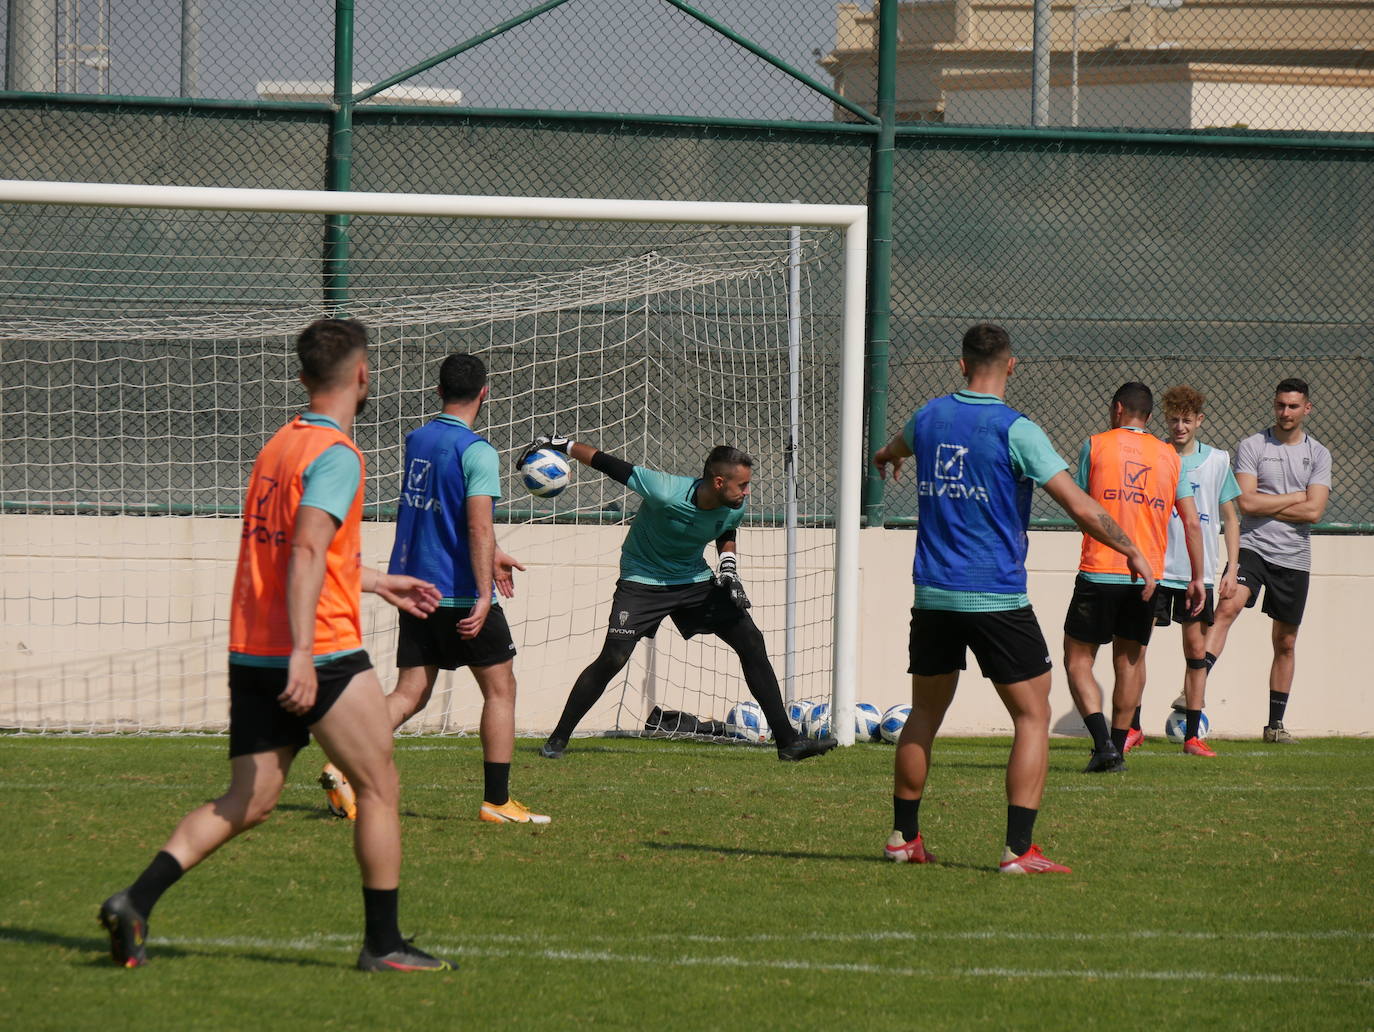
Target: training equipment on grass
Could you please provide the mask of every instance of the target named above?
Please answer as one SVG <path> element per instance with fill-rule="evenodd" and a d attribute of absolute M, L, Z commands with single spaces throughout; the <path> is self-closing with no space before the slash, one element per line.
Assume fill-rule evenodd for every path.
<path fill-rule="evenodd" d="M 804 734 L 805 720 L 807 713 L 815 704 L 815 700 L 796 700 L 787 704 L 787 713 L 789 722 L 795 731 Z"/>
<path fill-rule="evenodd" d="M 759 706 L 753 702 L 739 702 L 729 710 L 726 721 L 727 732 L 732 736 L 753 743 L 760 743 L 768 740 L 770 732 L 766 719 Z"/>
<path fill-rule="evenodd" d="M 564 492 L 571 482 L 571 466 L 566 457 L 553 449 L 540 449 L 529 456 L 520 468 L 520 474 L 524 486 L 530 494 L 543 499 L 555 498 Z"/>
<path fill-rule="evenodd" d="M 526 493 L 512 466 L 513 450 L 556 427 L 644 467 L 694 476 L 723 433 L 755 459 L 753 489 L 740 533 L 753 609 L 788 697 L 830 697 L 844 714 L 839 739 L 849 738 L 857 655 L 859 506 L 862 493 L 865 210 L 860 206 L 454 196 L 0 181 L 0 265 L 19 277 L 0 297 L 0 380 L 5 390 L 0 472 L 9 664 L 0 725 L 21 730 L 173 732 L 225 727 L 228 600 L 245 486 L 255 453 L 303 404 L 294 337 L 314 318 L 341 310 L 369 327 L 372 396 L 351 427 L 366 468 L 362 499 L 371 555 L 385 554 L 399 491 L 405 434 L 437 415 L 436 366 L 455 351 L 480 356 L 492 387 L 475 428 L 503 454 L 496 536 L 525 566 L 510 613 L 528 711 L 556 715 L 578 670 L 606 632 L 620 543 L 640 497 L 604 475 L 578 475 L 552 505 Z M 734 652 L 710 634 L 685 640 L 668 625 L 636 655 L 579 728 L 639 734 L 652 707 L 718 715 L 747 693 Z M 447 673 L 405 733 L 473 732 L 479 724 L 481 701 Z M 397 613 L 370 594 L 363 598 L 364 643 L 380 671 L 392 669 Z M 324 219 L 348 215 L 347 256 L 320 260 Z"/>
<path fill-rule="evenodd" d="M 876 706 L 870 703 L 857 703 L 855 707 L 855 718 L 854 722 L 856 742 L 872 742 L 880 739 L 880 725 L 883 717 Z"/>
<path fill-rule="evenodd" d="M 906 704 L 897 704 L 885 711 L 880 722 L 880 735 L 882 740 L 888 743 L 895 744 L 910 713 L 910 706 Z"/>
<path fill-rule="evenodd" d="M 832 734 L 832 708 L 829 702 L 817 702 L 809 709 L 804 720 L 803 733 L 813 739 L 818 739 Z"/>
<path fill-rule="evenodd" d="M 1165 735 L 1170 742 L 1176 744 L 1183 744 L 1185 740 L 1186 726 L 1186 713 L 1182 711 L 1172 710 L 1166 719 L 1164 730 Z M 1210 725 L 1205 712 L 1200 715 L 1198 734 L 1199 739 L 1207 739 Z"/>

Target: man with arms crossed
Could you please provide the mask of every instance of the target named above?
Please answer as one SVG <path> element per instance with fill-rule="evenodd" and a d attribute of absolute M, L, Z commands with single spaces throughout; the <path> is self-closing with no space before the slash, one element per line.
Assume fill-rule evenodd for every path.
<path fill-rule="evenodd" d="M 245 498 L 243 529 L 232 599 L 229 666 L 231 783 L 226 794 L 186 815 L 156 857 L 132 885 L 103 902 L 99 917 L 110 936 L 112 958 L 125 968 L 144 965 L 148 917 L 160 896 L 185 873 L 235 836 L 264 822 L 277 802 L 294 757 L 313 735 L 356 788 L 358 813 L 353 842 L 363 881 L 365 932 L 357 967 L 369 971 L 450 970 L 451 965 L 418 949 L 402 938 L 396 918 L 401 857 L 397 773 L 393 762 L 391 729 L 380 685 L 362 644 L 359 591 L 372 591 L 416 618 L 433 611 L 439 598 L 434 586 L 410 577 L 382 573 L 361 566 L 362 456 L 350 436 L 352 422 L 367 400 L 369 379 L 366 330 L 355 321 L 326 319 L 311 324 L 297 338 L 301 380 L 309 394 L 308 410 L 275 433 L 258 455 Z"/>
<path fill-rule="evenodd" d="M 643 499 L 621 548 L 620 575 L 612 601 L 606 637 L 601 653 L 577 678 L 557 725 L 540 750 L 544 758 L 562 758 L 573 731 L 628 662 L 640 637 L 653 637 L 663 619 L 670 617 L 685 639 L 700 633 L 713 633 L 738 653 L 746 684 L 762 710 L 773 733 L 779 759 L 792 762 L 825 753 L 837 745 L 833 736 L 812 739 L 799 735 L 788 721 L 776 675 L 768 658 L 763 636 L 746 610 L 751 607 L 737 571 L 736 538 L 751 484 L 753 459 L 737 448 L 721 444 L 709 452 L 700 478 L 668 474 L 632 464 L 589 445 L 559 437 L 539 437 L 521 457 L 518 466 L 534 451 L 546 447 L 562 452 L 624 485 Z M 714 577 L 702 553 L 706 545 L 714 540 L 720 561 Z"/>
<path fill-rule="evenodd" d="M 1071 694 L 1095 744 L 1085 773 L 1124 771 L 1123 751 L 1145 680 L 1145 655 L 1154 623 L 1151 583 L 1143 592 L 1134 583 L 1138 573 L 1092 537 L 1084 536 L 1078 577 L 1064 624 L 1065 665 Z M 1154 406 L 1151 392 L 1143 383 L 1131 382 L 1121 385 L 1111 401 L 1111 429 L 1091 437 L 1081 449 L 1077 481 L 1143 549 L 1153 580 L 1163 576 L 1171 509 L 1181 517 L 1190 571 L 1183 605 L 1189 614 L 1199 613 L 1205 601 L 1200 524 L 1190 482 L 1181 475 L 1181 461 L 1176 451 L 1144 429 Z M 1111 732 L 1102 711 L 1102 693 L 1092 670 L 1099 646 L 1110 642 L 1113 647 L 1114 688 Z"/>
<path fill-rule="evenodd" d="M 1303 425 L 1312 408 L 1307 382 L 1288 377 L 1277 384 L 1274 402 L 1275 425 L 1239 442 L 1234 473 L 1241 490 L 1239 503 L 1242 514 L 1236 593 L 1221 603 L 1206 640 L 1206 660 L 1209 672 L 1225 646 L 1230 628 L 1243 609 L 1252 607 L 1264 588 L 1263 612 L 1271 617 L 1273 654 L 1269 682 L 1269 720 L 1262 733 L 1265 742 L 1286 744 L 1296 742 L 1283 723 L 1295 671 L 1295 646 L 1309 588 L 1311 558 L 1310 529 L 1324 515 L 1331 487 L 1331 457 L 1329 451 L 1304 431 Z"/>
<path fill-rule="evenodd" d="M 1215 619 L 1213 589 L 1218 562 L 1218 518 L 1222 525 L 1228 561 L 1216 594 L 1221 601 L 1228 599 L 1235 593 L 1240 531 L 1235 499 L 1242 493 L 1231 471 L 1229 454 L 1199 441 L 1196 435 L 1203 422 L 1204 395 L 1188 385 L 1171 387 L 1163 396 L 1162 405 L 1170 440 L 1181 460 L 1181 475 L 1190 482 L 1201 525 L 1204 562 L 1205 601 L 1202 610 L 1194 615 L 1187 610 L 1186 589 L 1191 570 L 1181 518 L 1176 511 L 1170 519 L 1164 576 L 1156 589 L 1156 626 L 1168 626 L 1170 622 L 1180 623 L 1186 668 L 1184 680 L 1185 730 L 1183 752 L 1191 756 L 1214 758 L 1216 754 L 1199 736 L 1207 672 L 1205 638 Z M 1126 752 L 1141 742 L 1138 705 L 1131 732 L 1126 741 Z"/>
<path fill-rule="evenodd" d="M 954 695 L 970 647 L 984 676 L 991 680 L 1013 721 L 1014 738 L 1006 773 L 1007 814 L 1005 846 L 999 870 L 1010 875 L 1070 871 L 1046 857 L 1031 840 L 1048 767 L 1050 665 L 1049 652 L 1026 593 L 1026 560 L 1031 497 L 1035 484 L 1041 485 L 1087 535 L 1123 556 L 1125 564 L 1152 590 L 1154 578 L 1143 554 L 1101 506 L 1075 485 L 1041 427 L 1003 402 L 1007 381 L 1016 367 L 1007 331 L 993 324 L 978 324 L 964 334 L 960 364 L 968 388 L 930 402 L 916 412 L 903 430 L 872 456 L 881 474 L 897 477 L 905 458 L 916 456 L 919 526 L 913 571 L 915 586 L 909 645 L 913 705 L 896 749 L 893 799 L 894 825 L 884 856 L 896 862 L 926 863 L 934 859 L 924 846 L 918 820 L 934 738 Z"/>

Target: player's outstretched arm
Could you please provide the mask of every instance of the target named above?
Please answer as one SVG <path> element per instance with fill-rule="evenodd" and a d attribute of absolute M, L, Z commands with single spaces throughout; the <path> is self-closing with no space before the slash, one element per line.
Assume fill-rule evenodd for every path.
<path fill-rule="evenodd" d="M 1074 521 L 1085 534 L 1123 555 L 1133 576 L 1143 582 L 1142 598 L 1148 601 L 1154 594 L 1155 578 L 1143 553 L 1103 507 L 1077 485 L 1067 472 L 1062 470 L 1044 484 L 1044 488 Z"/>
<path fill-rule="evenodd" d="M 530 455 L 543 448 L 561 452 L 578 462 L 598 471 L 622 484 L 627 484 L 634 468 L 632 464 L 583 442 L 578 442 L 566 437 L 542 435 L 534 440 L 517 458 L 516 465 L 517 469 L 525 464 Z"/>
<path fill-rule="evenodd" d="M 888 476 L 888 467 L 891 466 L 891 476 L 894 481 L 899 478 L 900 469 L 906 458 L 912 457 L 913 453 L 903 435 L 899 433 L 891 438 L 888 443 L 873 454 L 872 461 L 879 471 L 881 479 L 886 480 Z"/>
<path fill-rule="evenodd" d="M 424 618 L 437 609 L 441 596 L 437 588 L 432 584 L 411 576 L 385 573 L 369 567 L 362 567 L 362 591 L 376 594 L 395 607 L 419 618 Z"/>
<path fill-rule="evenodd" d="M 1226 568 L 1218 586 L 1218 599 L 1226 599 L 1234 595 L 1238 585 L 1237 575 L 1238 571 L 1240 530 L 1238 509 L 1234 499 L 1221 503 L 1222 526 L 1227 558 Z"/>

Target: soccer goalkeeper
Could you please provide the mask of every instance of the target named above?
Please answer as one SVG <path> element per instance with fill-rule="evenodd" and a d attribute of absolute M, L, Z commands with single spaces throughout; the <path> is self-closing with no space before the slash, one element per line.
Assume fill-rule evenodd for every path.
<path fill-rule="evenodd" d="M 520 466 L 533 451 L 543 448 L 559 451 L 624 485 L 644 499 L 621 548 L 620 573 L 612 603 L 605 641 L 599 656 L 578 676 L 557 726 L 541 748 L 544 758 L 561 758 L 574 729 L 629 660 L 640 637 L 653 637 L 662 621 L 669 616 L 685 639 L 700 633 L 713 633 L 739 654 L 744 679 L 774 732 L 779 760 L 794 761 L 825 753 L 837 744 L 832 736 L 814 740 L 800 736 L 789 723 L 776 676 L 766 652 L 764 638 L 747 611 L 751 607 L 738 572 L 736 536 L 750 489 L 753 459 L 738 448 L 720 444 L 708 454 L 700 478 L 672 475 L 630 463 L 579 441 L 547 436 L 536 439 L 517 461 Z M 705 546 L 714 540 L 719 559 L 714 575 L 704 556 Z"/>

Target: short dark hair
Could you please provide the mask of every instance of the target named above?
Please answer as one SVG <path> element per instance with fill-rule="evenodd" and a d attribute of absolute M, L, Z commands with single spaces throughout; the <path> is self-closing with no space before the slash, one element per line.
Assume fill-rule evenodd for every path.
<path fill-rule="evenodd" d="M 1301 394 L 1306 398 L 1310 398 L 1308 383 L 1302 379 L 1294 377 L 1282 379 L 1278 384 L 1275 391 L 1275 395 L 1285 393 L 1296 392 Z"/>
<path fill-rule="evenodd" d="M 487 382 L 487 370 L 481 359 L 474 355 L 458 353 L 451 355 L 444 359 L 440 366 L 438 387 L 444 403 L 472 401 L 477 397 Z"/>
<path fill-rule="evenodd" d="M 1143 383 L 1132 381 L 1124 384 L 1117 389 L 1112 400 L 1113 405 L 1120 404 L 1125 411 L 1132 414 L 1146 417 L 1150 416 L 1153 410 L 1153 396 L 1150 388 Z"/>
<path fill-rule="evenodd" d="M 1000 326 L 989 323 L 979 323 L 969 328 L 964 335 L 962 341 L 962 357 L 966 369 L 974 369 L 998 360 L 1004 360 L 1010 355 L 1011 343 L 1009 333 Z"/>
<path fill-rule="evenodd" d="M 308 385 L 319 386 L 331 385 L 344 371 L 345 364 L 359 353 L 366 353 L 368 341 L 366 328 L 357 320 L 324 318 L 313 321 L 297 337 L 296 348 L 301 367 L 301 375 Z"/>
<path fill-rule="evenodd" d="M 712 449 L 705 461 L 703 469 L 703 478 L 709 480 L 717 476 L 723 476 L 741 466 L 752 469 L 754 462 L 752 457 L 740 449 L 727 445 L 718 445 Z"/>

